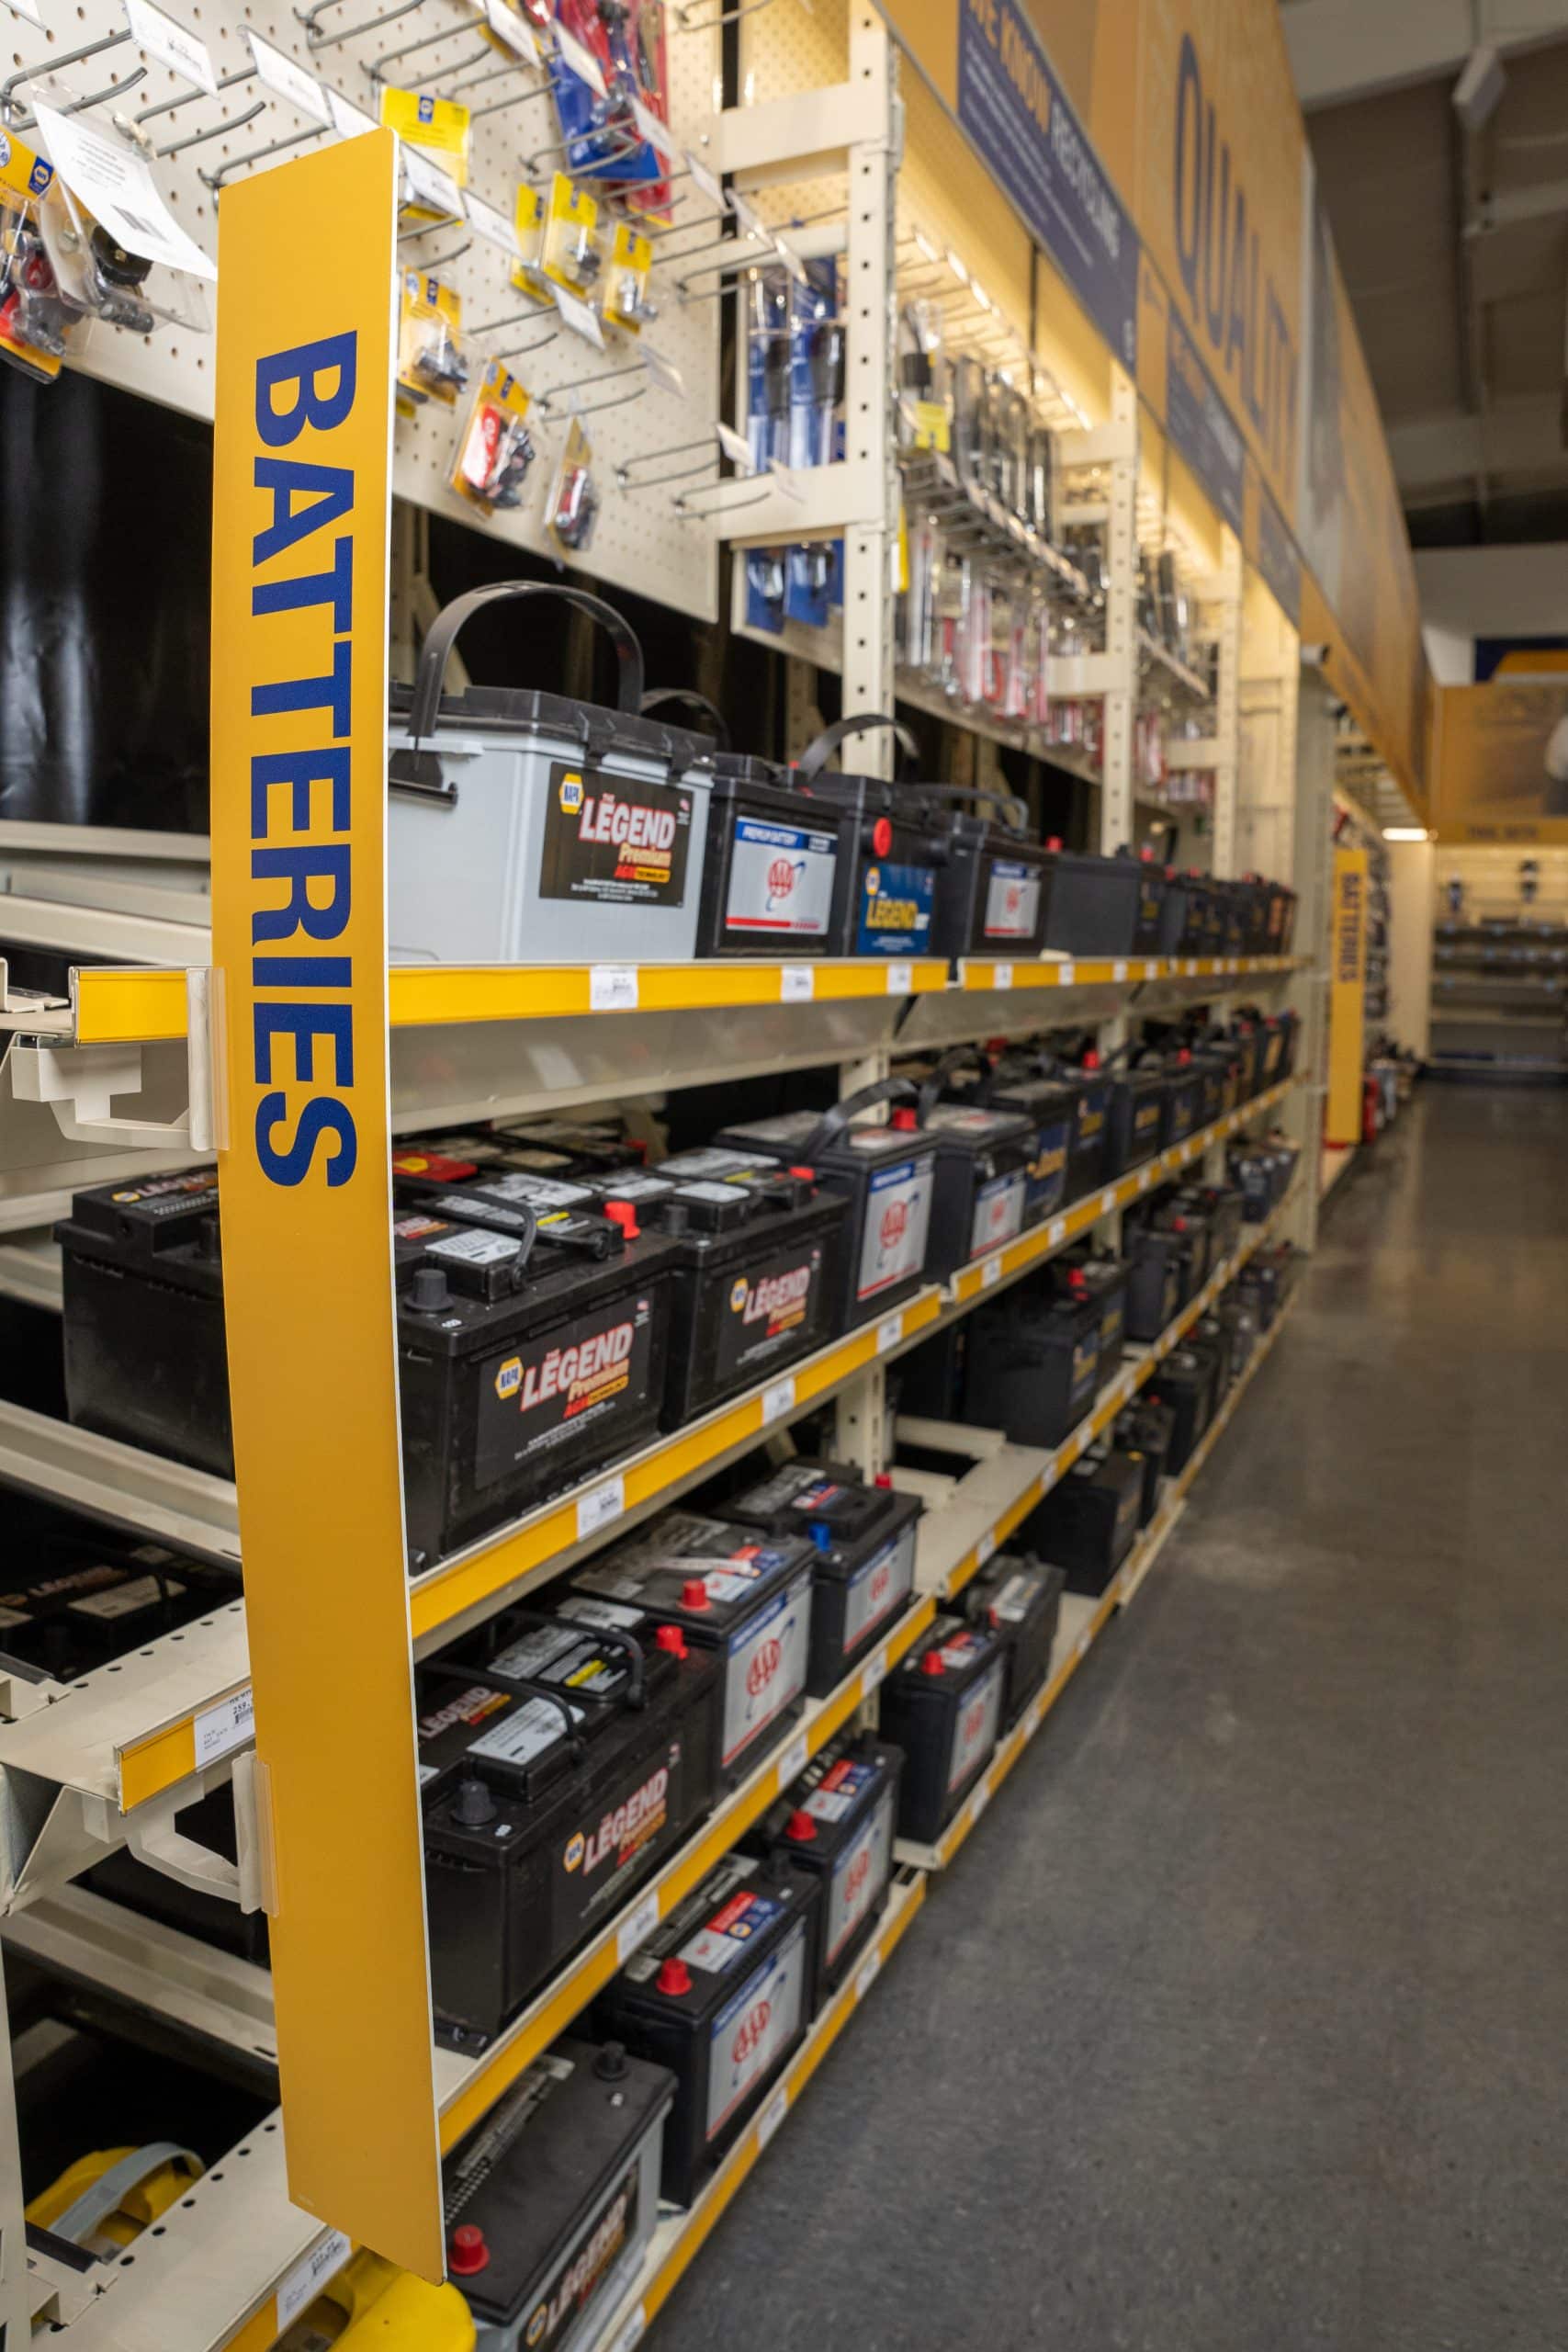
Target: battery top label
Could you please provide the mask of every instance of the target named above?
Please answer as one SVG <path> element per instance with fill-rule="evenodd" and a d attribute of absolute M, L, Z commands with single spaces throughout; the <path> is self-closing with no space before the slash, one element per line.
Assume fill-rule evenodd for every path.
<path fill-rule="evenodd" d="M 745 1954 L 749 1946 L 782 1915 L 784 1907 L 777 1898 L 742 1889 L 728 1898 L 701 1930 L 680 1947 L 678 1956 L 689 1965 L 711 1974 L 721 1974 Z"/>

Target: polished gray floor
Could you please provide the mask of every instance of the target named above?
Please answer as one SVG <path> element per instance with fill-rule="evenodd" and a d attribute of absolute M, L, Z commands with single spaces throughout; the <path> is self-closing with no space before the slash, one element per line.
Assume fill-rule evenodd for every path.
<path fill-rule="evenodd" d="M 1563 2352 L 1568 2335 L 1568 1093 L 1434 1088 L 1343 1183 L 1290 1327 L 1222 1442 L 1159 1567 L 1087 1663 L 667 2308 L 657 2337 L 678 2352 L 887 2352 L 922 2346 L 1019 2352 Z"/>

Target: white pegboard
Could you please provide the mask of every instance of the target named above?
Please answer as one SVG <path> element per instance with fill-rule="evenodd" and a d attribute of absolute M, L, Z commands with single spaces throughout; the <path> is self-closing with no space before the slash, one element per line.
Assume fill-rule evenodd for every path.
<path fill-rule="evenodd" d="M 684 396 L 650 388 L 590 421 L 603 502 L 593 542 L 573 567 L 706 621 L 716 617 L 717 562 L 709 526 L 678 514 L 670 487 L 624 493 L 614 480 L 617 464 L 698 438 L 717 415 L 718 303 L 676 300 L 673 263 L 654 268 L 650 291 L 660 311 L 647 338 L 681 370 Z M 452 27 L 403 67 L 429 95 L 502 61 L 473 28 L 477 9 L 462 0 L 421 0 L 377 29 L 353 38 L 352 28 L 382 15 L 396 0 L 327 0 L 314 45 L 291 0 L 160 0 L 165 13 L 205 40 L 220 81 L 249 67 L 247 25 L 367 114 L 378 110 L 377 59 Z M 309 119 L 252 77 L 209 98 L 129 41 L 64 70 L 62 77 L 84 96 L 140 79 L 119 104 L 130 119 L 178 97 L 189 101 L 142 124 L 161 147 L 212 128 L 212 138 L 153 165 L 159 185 L 183 227 L 216 255 L 219 201 L 199 175 L 238 164 L 230 179 L 283 164 L 305 147 L 247 165 L 244 157 L 310 128 Z M 577 379 L 605 376 L 635 360 L 637 339 L 608 329 L 604 354 L 565 330 L 515 368 L 536 402 L 528 423 L 538 451 L 523 508 L 483 522 L 445 485 L 460 414 L 432 403 L 397 424 L 395 491 L 402 497 L 536 555 L 557 558 L 541 519 L 568 421 L 565 401 L 541 413 L 540 396 Z M 72 365 L 137 394 L 206 419 L 213 415 L 212 338 L 164 327 L 145 340 L 97 322 L 73 341 Z M 525 160 L 560 137 L 543 67 L 521 66 L 464 97 L 477 107 L 514 93 L 522 103 L 475 119 L 469 187 L 510 218 Z M 44 28 L 0 9 L 9 41 L 0 79 L 24 68 L 48 73 L 65 53 L 127 29 L 122 0 L 39 0 Z M 672 10 L 666 24 L 671 127 L 683 146 L 705 141 L 716 98 L 719 36 L 711 28 L 682 31 Z M 509 286 L 507 255 L 477 238 L 444 275 L 461 295 L 465 331 L 527 310 L 526 298 Z M 702 243 L 716 218 L 687 178 L 677 184 L 677 247 Z M 410 265 L 455 252 L 470 233 L 457 223 L 400 244 Z M 542 335 L 551 314 L 477 338 L 480 359 Z M 279 270 L 332 268 L 331 222 L 324 222 L 315 253 L 278 255 Z M 631 388 L 631 379 L 581 390 L 586 406 Z M 241 128 L 222 129 L 259 102 L 264 109 Z"/>

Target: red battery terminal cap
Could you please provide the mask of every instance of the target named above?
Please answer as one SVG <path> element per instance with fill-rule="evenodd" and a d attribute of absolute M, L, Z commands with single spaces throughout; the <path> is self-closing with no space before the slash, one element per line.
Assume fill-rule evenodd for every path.
<path fill-rule="evenodd" d="M 927 1651 L 921 1658 L 919 1671 L 928 1676 L 941 1676 L 945 1670 L 943 1658 L 940 1649 L 933 1648 Z"/>
<path fill-rule="evenodd" d="M 1180 1047 L 1178 1051 L 1177 1058 L 1179 1065 L 1184 1066 L 1190 1063 L 1191 1058 L 1190 1049 L 1186 1047 Z"/>
<path fill-rule="evenodd" d="M 705 1581 L 699 1577 L 686 1579 L 682 1584 L 681 1595 L 681 1607 L 692 1611 L 705 1611 L 710 1606 L 710 1599 Z"/>
<path fill-rule="evenodd" d="M 1083 1055 L 1082 1065 L 1083 1069 L 1090 1072 L 1097 1071 L 1100 1065 L 1100 1058 L 1098 1049 L 1090 1048 Z"/>
<path fill-rule="evenodd" d="M 679 1625 L 660 1625 L 656 1631 L 655 1641 L 657 1647 L 679 1658 L 684 1658 L 688 1654 L 684 1635 Z"/>
<path fill-rule="evenodd" d="M 1142 861 L 1145 863 L 1153 863 L 1154 852 L 1151 846 L 1145 845 L 1140 849 L 1139 854 Z"/>
<path fill-rule="evenodd" d="M 640 1237 L 640 1227 L 637 1222 L 636 1204 L 630 1201 L 612 1199 L 604 1204 L 604 1214 L 608 1220 L 621 1227 L 627 1241 L 634 1240 Z"/>
<path fill-rule="evenodd" d="M 785 1830 L 785 1836 L 791 1842 L 805 1843 L 814 1841 L 818 1833 L 816 1821 L 813 1815 L 803 1808 L 795 1808 L 791 1813 Z"/>
<path fill-rule="evenodd" d="M 1179 1233 L 1183 1233 L 1188 1230 L 1188 1220 L 1183 1216 L 1178 1216 L 1172 1219 L 1172 1230 Z"/>
<path fill-rule="evenodd" d="M 1045 845 L 1046 850 L 1051 853 L 1060 853 L 1063 847 L 1062 837 L 1053 836 L 1047 839 Z"/>
<path fill-rule="evenodd" d="M 688 1965 L 677 1956 L 671 1956 L 661 1963 L 656 1981 L 656 1988 L 660 1994 L 674 1997 L 684 1996 L 691 1988 L 692 1980 Z"/>
<path fill-rule="evenodd" d="M 872 844 L 874 854 L 879 857 L 886 858 L 889 854 L 893 845 L 893 828 L 891 820 L 884 815 L 874 820 L 872 832 Z"/>
<path fill-rule="evenodd" d="M 814 1168 L 803 1165 L 795 1165 L 789 1169 L 788 1173 L 797 1179 L 814 1182 L 816 1179 L 816 1171 Z"/>
<path fill-rule="evenodd" d="M 462 2224 L 452 2232 L 449 2243 L 449 2270 L 454 2277 L 464 2278 L 475 2276 L 487 2268 L 490 2261 L 490 2252 L 482 2231 L 474 2224 Z"/>
<path fill-rule="evenodd" d="M 914 1130 L 918 1125 L 918 1116 L 916 1107 L 908 1105 L 899 1105 L 892 1111 L 890 1124 L 893 1128 L 901 1131 Z"/>
<path fill-rule="evenodd" d="M 893 1486 L 893 1479 L 889 1473 L 885 1472 L 875 1475 L 873 1483 L 875 1487 L 886 1490 L 890 1490 Z"/>
<path fill-rule="evenodd" d="M 1082 1267 L 1073 1267 L 1068 1272 L 1069 1287 L 1076 1291 L 1082 1292 L 1087 1286 L 1087 1274 Z"/>

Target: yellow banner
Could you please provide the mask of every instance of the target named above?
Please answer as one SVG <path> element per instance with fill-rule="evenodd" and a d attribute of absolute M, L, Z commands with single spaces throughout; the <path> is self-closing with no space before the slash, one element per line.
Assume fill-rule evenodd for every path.
<path fill-rule="evenodd" d="M 396 138 L 383 130 L 230 185 L 222 200 L 214 464 L 211 796 L 213 958 L 220 1000 L 220 1199 L 231 1396 L 258 1753 L 269 1789 L 280 1875 L 270 1943 L 291 2198 L 305 2210 L 429 2279 L 442 2276 L 444 2256 L 400 1469 L 390 1222 L 385 854 L 388 581 L 396 239 Z M 330 253 L 320 268 L 288 267 L 286 257 Z"/>
<path fill-rule="evenodd" d="M 1501 675 L 1490 684 L 1438 690 L 1432 823 L 1444 842 L 1568 845 L 1568 684 L 1524 684 Z"/>
<path fill-rule="evenodd" d="M 1325 1128 L 1325 1141 L 1338 1145 L 1359 1142 L 1361 1135 L 1361 1101 L 1364 1062 L 1364 1005 L 1369 860 L 1365 849 L 1337 850 L 1334 860 L 1328 1075 Z"/>

